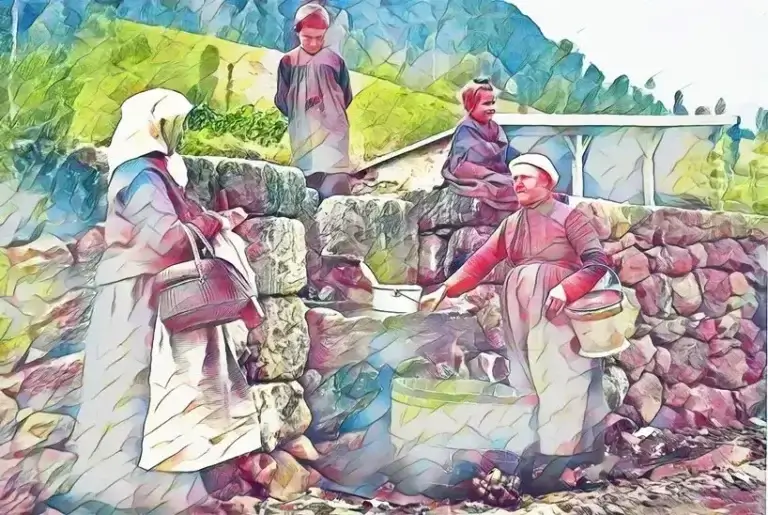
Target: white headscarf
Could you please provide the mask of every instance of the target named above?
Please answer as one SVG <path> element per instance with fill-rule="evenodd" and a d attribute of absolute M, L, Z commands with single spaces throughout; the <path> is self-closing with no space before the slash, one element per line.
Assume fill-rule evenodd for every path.
<path fill-rule="evenodd" d="M 152 152 L 160 152 L 169 157 L 168 164 L 168 171 L 183 188 L 187 184 L 187 171 L 182 158 L 176 152 L 180 134 L 183 129 L 183 123 L 193 106 L 181 93 L 167 89 L 157 88 L 141 92 L 128 98 L 121 107 L 121 118 L 114 133 L 107 155 L 110 174 L 110 178 L 116 168 L 126 162 Z"/>

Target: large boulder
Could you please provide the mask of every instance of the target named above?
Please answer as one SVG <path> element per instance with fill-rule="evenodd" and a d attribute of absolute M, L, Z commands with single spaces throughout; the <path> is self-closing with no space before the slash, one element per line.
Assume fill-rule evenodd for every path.
<path fill-rule="evenodd" d="M 667 275 L 673 277 L 681 276 L 692 271 L 693 267 L 693 259 L 690 253 L 684 248 L 671 245 L 657 246 L 645 252 L 649 258 L 650 266 L 652 272 Z"/>
<path fill-rule="evenodd" d="M 306 261 L 307 251 L 304 225 L 297 220 L 281 217 L 250 218 L 236 228 L 235 232 L 244 238 L 248 244 L 247 257 L 256 277 L 257 288 L 260 295 L 290 295 L 298 293 L 307 284 Z"/>
<path fill-rule="evenodd" d="M 733 425 L 737 420 L 737 414 L 732 392 L 725 390 L 711 388 L 705 385 L 699 385 L 692 388 L 689 396 L 684 405 L 685 409 L 693 413 L 697 425 L 715 425 L 721 427 L 727 427 Z"/>
<path fill-rule="evenodd" d="M 675 277 L 671 279 L 670 284 L 672 291 L 672 303 L 673 307 L 678 314 L 682 316 L 690 316 L 697 312 L 703 301 L 702 293 L 695 274 L 689 273 L 680 277 Z"/>
<path fill-rule="evenodd" d="M 606 401 L 610 409 L 614 410 L 621 406 L 625 399 L 629 389 L 629 381 L 625 372 L 619 367 L 609 365 L 605 367 L 602 384 Z"/>
<path fill-rule="evenodd" d="M 385 331 L 383 321 L 373 317 L 361 316 L 347 317 L 336 311 L 325 308 L 313 308 L 308 311 L 306 319 L 308 324 L 310 339 L 310 347 L 308 359 L 308 368 L 317 371 L 323 376 L 332 373 L 346 365 L 358 363 L 366 359 L 372 352 L 371 343 L 377 335 L 381 335 Z"/>
<path fill-rule="evenodd" d="M 219 190 L 217 166 L 223 159 L 218 157 L 182 156 L 187 169 L 188 177 L 188 182 L 186 186 L 186 193 L 192 199 L 197 201 L 203 206 L 209 209 L 214 209 Z"/>
<path fill-rule="evenodd" d="M 43 449 L 24 456 L 0 459 L 0 513 L 11 515 L 24 515 L 34 513 L 39 504 L 44 502 L 55 495 L 65 492 L 68 487 L 68 477 L 77 458 L 74 454 L 53 449 Z"/>
<path fill-rule="evenodd" d="M 84 356 L 82 352 L 53 359 L 44 360 L 26 365 L 13 374 L 5 377 L 0 376 L 0 389 L 14 396 L 20 408 L 30 408 L 35 411 L 64 412 L 80 404 L 80 389 L 82 385 L 83 360 Z"/>
<path fill-rule="evenodd" d="M 669 372 L 664 379 L 670 383 L 681 382 L 690 385 L 696 384 L 706 374 L 708 362 L 708 344 L 688 337 L 684 337 L 675 341 L 668 347 L 671 357 L 671 362 Z"/>

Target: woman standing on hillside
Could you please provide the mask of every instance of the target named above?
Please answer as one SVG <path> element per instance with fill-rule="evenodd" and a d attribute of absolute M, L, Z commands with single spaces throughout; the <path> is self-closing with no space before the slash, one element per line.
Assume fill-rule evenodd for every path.
<path fill-rule="evenodd" d="M 278 81 L 275 105 L 289 120 L 289 134 L 294 165 L 302 169 L 306 176 L 308 186 L 317 190 L 323 199 L 333 195 L 349 195 L 351 191 L 351 168 L 349 160 L 349 123 L 346 111 L 353 99 L 349 74 L 343 58 L 325 46 L 325 37 L 330 24 L 330 16 L 322 6 L 312 3 L 299 8 L 295 20 L 295 28 L 301 44 L 282 58 L 278 70 Z"/>
<path fill-rule="evenodd" d="M 96 272 L 97 293 L 86 337 L 81 405 L 69 449 L 78 456 L 72 475 L 75 480 L 71 490 L 56 503 L 65 513 L 195 513 L 195 506 L 212 503 L 197 471 L 262 448 L 256 409 L 243 374 L 239 368 L 227 326 L 216 325 L 170 333 L 159 319 L 157 298 L 158 274 L 172 266 L 192 260 L 194 253 L 184 225 L 196 230 L 212 243 L 217 256 L 237 237 L 229 229 L 246 218 L 242 210 L 232 210 L 227 217 L 207 210 L 185 196 L 186 168 L 176 152 L 184 122 L 192 106 L 179 92 L 154 88 L 131 97 L 122 105 L 122 115 L 109 149 L 108 211 L 105 223 L 106 250 Z M 230 244 L 230 256 L 223 256 L 252 284 L 254 279 L 244 267 L 235 242 Z M 261 311 L 254 299 L 243 314 L 247 325 L 254 327 L 260 323 Z"/>
<path fill-rule="evenodd" d="M 458 195 L 476 198 L 495 209 L 506 211 L 513 211 L 518 207 L 512 179 L 507 166 L 511 159 L 519 155 L 509 145 L 508 139 L 504 131 L 493 119 L 496 109 L 496 96 L 493 87 L 488 80 L 476 79 L 462 89 L 461 96 L 466 115 L 455 130 L 448 156 L 442 170 L 442 174 L 449 188 Z"/>

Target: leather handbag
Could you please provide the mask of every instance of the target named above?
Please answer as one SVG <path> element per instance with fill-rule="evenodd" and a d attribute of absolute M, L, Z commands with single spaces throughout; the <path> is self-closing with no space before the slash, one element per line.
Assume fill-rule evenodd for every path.
<path fill-rule="evenodd" d="M 156 277 L 155 290 L 159 317 L 169 332 L 176 333 L 189 331 L 201 328 L 225 324 L 239 319 L 246 308 L 253 303 L 251 288 L 240 272 L 228 261 L 215 257 L 213 248 L 198 228 L 191 224 L 181 223 L 182 227 L 189 240 L 193 253 L 193 260 L 173 265 L 161 271 Z M 208 256 L 202 258 L 194 235 L 200 240 Z"/>

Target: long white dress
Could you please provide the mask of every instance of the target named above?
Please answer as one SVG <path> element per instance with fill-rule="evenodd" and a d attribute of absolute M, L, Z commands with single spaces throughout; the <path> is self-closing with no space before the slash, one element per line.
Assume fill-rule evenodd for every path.
<path fill-rule="evenodd" d="M 167 514 L 186 513 L 209 496 L 198 473 L 201 469 L 261 448 L 261 439 L 255 407 L 223 326 L 211 327 L 170 336 L 159 323 L 151 300 L 156 272 L 176 261 L 183 261 L 186 254 L 177 252 L 182 245 L 170 237 L 178 218 L 162 182 L 153 180 L 153 162 L 141 157 L 118 167 L 110 183 L 106 236 L 109 247 L 96 273 L 99 286 L 86 339 L 81 407 L 69 449 L 79 456 L 73 471 L 75 480 L 70 492 L 56 499 L 54 507 L 67 513 L 108 514 L 116 513 Z"/>

